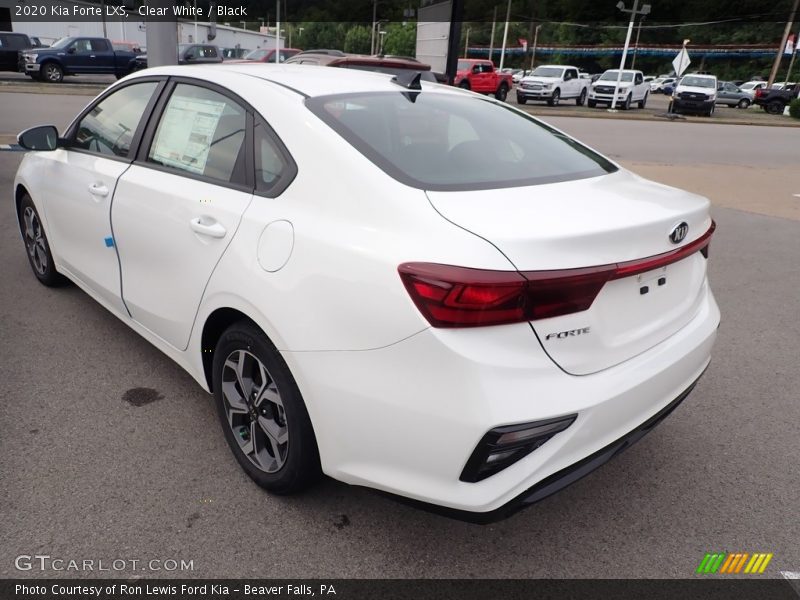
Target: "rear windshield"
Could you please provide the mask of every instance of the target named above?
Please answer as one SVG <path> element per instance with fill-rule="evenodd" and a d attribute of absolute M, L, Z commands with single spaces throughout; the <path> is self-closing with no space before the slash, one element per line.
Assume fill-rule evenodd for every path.
<path fill-rule="evenodd" d="M 549 183 L 603 175 L 618 170 L 612 163 L 565 135 L 504 104 L 477 97 L 457 94 L 424 91 L 420 93 L 382 92 L 315 97 L 305 101 L 308 108 L 381 169 L 402 183 L 422 189 L 442 191 L 491 189 Z"/>

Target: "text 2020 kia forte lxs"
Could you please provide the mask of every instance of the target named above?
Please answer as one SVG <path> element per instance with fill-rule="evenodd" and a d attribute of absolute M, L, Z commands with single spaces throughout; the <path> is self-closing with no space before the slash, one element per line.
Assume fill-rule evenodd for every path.
<path fill-rule="evenodd" d="M 682 400 L 708 365 L 720 315 L 705 274 L 713 224 L 706 199 L 639 178 L 560 132 L 493 99 L 400 76 L 301 66 L 232 66 L 154 68 L 124 78 L 91 103 L 60 138 L 51 126 L 23 132 L 19 141 L 28 148 L 13 185 L 19 221 L 33 272 L 47 286 L 66 276 L 183 367 L 215 397 L 225 437 L 242 468 L 265 489 L 285 494 L 306 487 L 321 471 L 337 479 L 390 492 L 480 520 L 490 520 L 547 495 L 583 475 L 644 434 Z"/>

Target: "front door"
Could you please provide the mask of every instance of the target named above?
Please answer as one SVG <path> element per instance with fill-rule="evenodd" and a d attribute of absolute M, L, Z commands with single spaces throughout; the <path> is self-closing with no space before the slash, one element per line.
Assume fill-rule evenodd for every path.
<path fill-rule="evenodd" d="M 46 213 L 53 245 L 66 269 L 117 309 L 124 311 L 120 296 L 120 274 L 110 221 L 110 209 L 117 181 L 129 166 L 131 143 L 157 87 L 159 82 L 149 81 L 126 86 L 100 100 L 81 118 L 65 148 L 57 150 L 42 177 L 44 182 Z"/>

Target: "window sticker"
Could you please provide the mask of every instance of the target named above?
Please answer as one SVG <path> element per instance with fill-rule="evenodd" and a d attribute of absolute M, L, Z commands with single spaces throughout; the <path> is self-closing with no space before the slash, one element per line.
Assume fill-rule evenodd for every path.
<path fill-rule="evenodd" d="M 170 102 L 165 112 L 159 128 L 152 152 L 152 158 L 164 165 L 175 167 L 196 174 L 204 174 L 214 135 L 225 107 L 225 102 L 187 97 L 174 97 Z"/>

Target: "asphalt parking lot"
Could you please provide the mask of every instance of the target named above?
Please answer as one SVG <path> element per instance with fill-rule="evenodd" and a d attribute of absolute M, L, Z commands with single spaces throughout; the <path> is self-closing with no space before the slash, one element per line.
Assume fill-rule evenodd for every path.
<path fill-rule="evenodd" d="M 74 286 L 47 290 L 32 277 L 18 233 L 11 197 L 12 178 L 23 154 L 0 151 L 0 441 L 0 577 L 56 576 L 54 572 L 16 571 L 13 559 L 22 553 L 79 559 L 193 560 L 193 571 L 121 574 L 205 577 L 441 577 L 445 578 L 504 577 L 654 578 L 691 576 L 706 551 L 770 552 L 775 554 L 765 576 L 778 577 L 781 570 L 800 571 L 800 520 L 798 516 L 800 436 L 800 321 L 800 269 L 800 177 L 795 130 L 786 128 L 554 117 L 550 121 L 645 176 L 703 193 L 712 198 L 718 229 L 711 247 L 710 278 L 724 317 L 711 366 L 691 396 L 662 425 L 627 452 L 574 485 L 507 520 L 491 526 L 470 525 L 416 510 L 371 492 L 328 480 L 300 497 L 283 498 L 267 495 L 244 476 L 224 442 L 211 399 L 177 366 Z M 88 97 L 0 94 L 0 137 L 39 122 L 67 123 Z M 138 407 L 124 399 L 129 391 L 139 388 L 156 389 L 158 400 Z"/>

